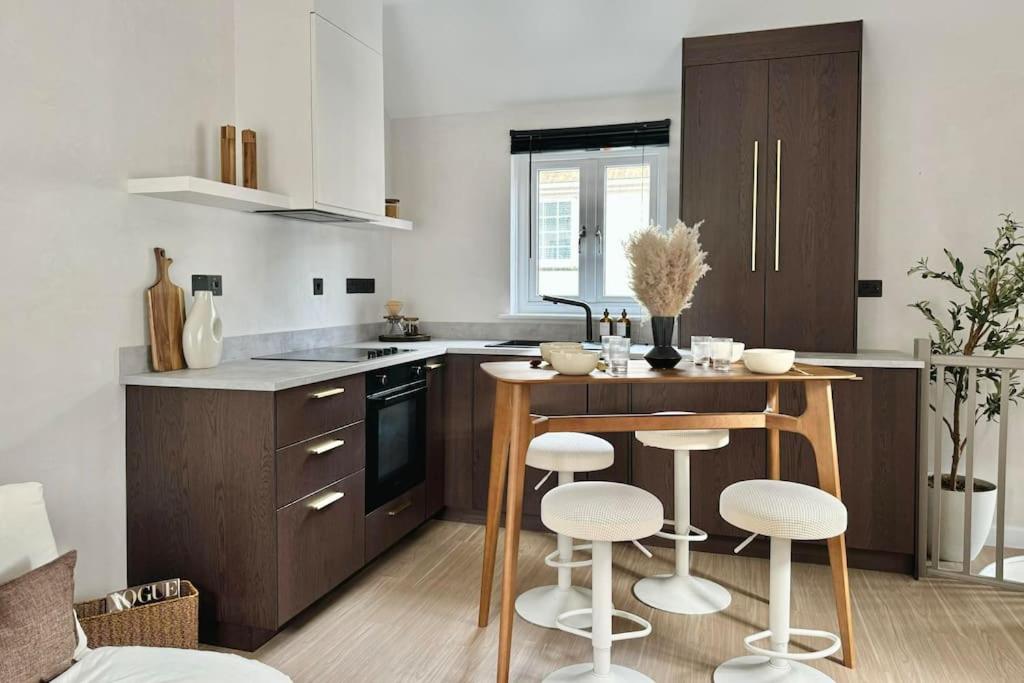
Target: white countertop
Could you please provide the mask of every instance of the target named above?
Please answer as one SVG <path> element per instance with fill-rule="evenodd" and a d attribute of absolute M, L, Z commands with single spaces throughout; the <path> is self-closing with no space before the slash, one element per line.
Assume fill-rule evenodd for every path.
<path fill-rule="evenodd" d="M 485 340 L 433 340 L 429 342 L 397 343 L 368 342 L 345 344 L 352 347 L 375 348 L 394 346 L 412 350 L 407 353 L 354 363 L 294 361 L 246 360 L 226 362 L 215 368 L 182 370 L 159 373 L 151 372 L 128 375 L 121 378 L 122 385 L 262 391 L 276 391 L 379 369 L 406 362 L 425 359 L 444 354 L 539 356 L 539 349 L 498 347 L 488 346 L 498 342 Z M 803 363 L 836 367 L 919 368 L 924 365 L 910 354 L 894 351 L 867 351 L 850 354 L 828 353 L 797 353 L 797 360 Z M 633 347 L 633 357 L 642 357 L 649 347 L 637 345 Z M 688 348 L 679 351 L 688 357 Z"/>

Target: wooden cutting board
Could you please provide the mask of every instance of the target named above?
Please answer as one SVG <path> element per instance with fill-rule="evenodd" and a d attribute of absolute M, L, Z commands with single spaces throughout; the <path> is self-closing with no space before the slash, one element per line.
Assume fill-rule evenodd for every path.
<path fill-rule="evenodd" d="M 154 371 L 160 372 L 181 369 L 186 367 L 182 346 L 182 332 L 185 318 L 184 303 L 184 291 L 170 280 L 168 271 L 173 259 L 167 257 L 163 248 L 157 247 L 154 250 L 157 266 L 157 282 L 146 291 L 146 299 L 148 311 L 152 365 Z"/>

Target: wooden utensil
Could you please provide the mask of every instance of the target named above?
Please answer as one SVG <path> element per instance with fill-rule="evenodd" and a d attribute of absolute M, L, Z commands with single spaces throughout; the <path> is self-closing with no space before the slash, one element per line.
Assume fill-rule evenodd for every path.
<path fill-rule="evenodd" d="M 182 331 L 185 317 L 184 310 L 184 291 L 170 280 L 168 271 L 173 259 L 167 257 L 163 248 L 155 247 L 154 251 L 156 259 L 158 276 L 156 283 L 147 290 L 146 294 L 149 322 L 151 357 L 153 370 L 159 372 L 181 369 L 186 366 L 182 346 Z"/>
<path fill-rule="evenodd" d="M 221 182 L 234 185 L 236 182 L 236 158 L 235 135 L 235 127 L 232 125 L 226 125 L 221 127 Z"/>
<path fill-rule="evenodd" d="M 245 188 L 258 189 L 257 168 L 257 156 L 256 135 L 254 131 L 250 129 L 246 129 L 241 132 L 241 138 L 243 150 L 243 184 Z"/>

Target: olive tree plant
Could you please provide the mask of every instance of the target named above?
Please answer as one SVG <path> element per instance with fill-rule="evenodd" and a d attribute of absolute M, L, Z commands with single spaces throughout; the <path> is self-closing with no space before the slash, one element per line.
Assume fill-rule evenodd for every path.
<path fill-rule="evenodd" d="M 1024 298 L 1024 227 L 1009 214 L 1004 214 L 993 245 L 984 249 L 984 262 L 966 273 L 963 261 L 946 248 L 947 269 L 933 269 L 923 257 L 907 273 L 946 282 L 955 290 L 955 298 L 945 304 L 945 315 L 940 317 L 927 299 L 909 305 L 920 311 L 933 327 L 930 346 L 932 354 L 969 356 L 981 353 L 997 357 L 1024 343 L 1024 321 L 1021 317 L 1021 308 Z M 946 367 L 941 381 L 954 394 L 952 417 L 941 416 L 952 446 L 952 461 L 949 474 L 942 476 L 941 485 L 946 490 L 964 490 L 965 478 L 957 476 L 960 458 L 966 447 L 962 409 L 968 398 L 968 368 Z M 1013 403 L 1024 393 L 1014 372 L 1003 378 L 1001 370 L 978 369 L 977 391 L 980 396 L 975 414 L 967 418 L 979 422 L 981 418 L 991 421 L 999 418 L 1001 382 L 1010 381 L 1009 396 Z M 937 371 L 933 366 L 931 380 L 937 382 Z"/>

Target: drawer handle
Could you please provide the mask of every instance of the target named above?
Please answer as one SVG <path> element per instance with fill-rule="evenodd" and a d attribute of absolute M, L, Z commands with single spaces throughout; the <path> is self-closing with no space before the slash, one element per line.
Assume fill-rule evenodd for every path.
<path fill-rule="evenodd" d="M 331 440 L 310 449 L 309 453 L 313 455 L 321 455 L 344 445 L 345 444 L 344 440 Z"/>
<path fill-rule="evenodd" d="M 320 511 L 330 506 L 344 497 L 344 492 L 331 492 L 311 502 L 309 506 L 312 510 Z"/>
<path fill-rule="evenodd" d="M 312 394 L 312 398 L 317 399 L 321 399 L 343 394 L 346 390 L 342 387 L 337 388 L 333 388 L 314 393 Z"/>
<path fill-rule="evenodd" d="M 431 371 L 440 369 L 444 367 L 444 363 L 429 363 L 425 365 L 426 369 L 431 370 Z"/>
<path fill-rule="evenodd" d="M 411 500 L 407 500 L 395 508 L 387 512 L 388 517 L 393 517 L 397 516 L 402 512 L 413 505 Z"/>

